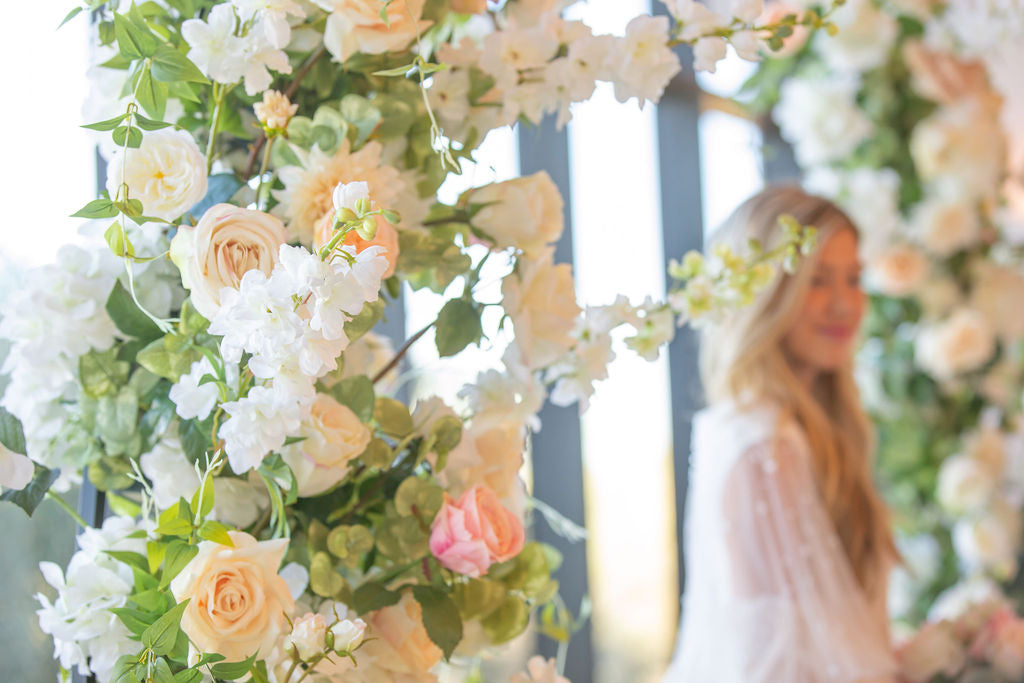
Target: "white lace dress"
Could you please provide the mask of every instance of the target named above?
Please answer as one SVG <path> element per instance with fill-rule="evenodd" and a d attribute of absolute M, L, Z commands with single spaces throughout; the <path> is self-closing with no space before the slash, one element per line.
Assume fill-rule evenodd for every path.
<path fill-rule="evenodd" d="M 814 483 L 808 445 L 802 431 L 793 423 L 780 423 L 777 411 L 767 406 L 742 412 L 732 405 L 717 405 L 699 413 L 695 421 L 686 526 L 686 588 L 677 651 L 664 680 L 669 683 L 802 683 L 894 680 L 895 665 L 890 646 L 883 594 L 869 599 L 858 583 Z"/>

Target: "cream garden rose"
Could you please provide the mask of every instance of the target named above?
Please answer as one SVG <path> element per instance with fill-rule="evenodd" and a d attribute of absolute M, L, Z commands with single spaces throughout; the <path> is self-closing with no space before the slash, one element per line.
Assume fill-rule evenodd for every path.
<path fill-rule="evenodd" d="M 360 421 L 353 411 L 327 394 L 318 394 L 312 404 L 309 417 L 300 428 L 299 435 L 303 440 L 285 447 L 282 451 L 282 456 L 295 473 L 300 497 L 314 496 L 324 492 L 342 480 L 348 474 L 348 464 L 364 452 L 372 437 L 369 427 Z"/>
<path fill-rule="evenodd" d="M 544 170 L 532 175 L 487 185 L 473 191 L 468 198 L 472 204 L 487 204 L 472 219 L 472 224 L 494 239 L 497 248 L 517 247 L 529 254 L 539 253 L 548 245 L 557 242 L 563 231 L 563 200 L 550 176 Z"/>
<path fill-rule="evenodd" d="M 956 375 L 980 369 L 992 356 L 996 349 L 996 340 L 993 330 L 984 316 L 971 308 L 961 308 L 953 313 L 947 320 L 929 326 L 919 332 L 915 347 L 915 357 L 919 366 L 941 381 L 952 380 Z"/>
<path fill-rule="evenodd" d="M 869 282 L 882 294 L 893 297 L 907 296 L 917 290 L 927 275 L 929 268 L 929 261 L 920 250 L 905 244 L 897 244 L 887 248 L 868 268 Z"/>
<path fill-rule="evenodd" d="M 190 300 L 198 312 L 208 319 L 212 319 L 219 309 L 221 292 L 226 287 L 237 290 L 243 275 L 250 270 L 258 270 L 269 276 L 277 262 L 279 247 L 288 241 L 288 233 L 280 219 L 264 212 L 242 208 L 228 204 L 216 204 L 208 209 L 194 227 L 181 226 L 171 243 L 170 250 L 171 258 L 181 271 L 183 285 L 190 290 Z"/>
<path fill-rule="evenodd" d="M 581 311 L 576 302 L 571 266 L 567 264 L 553 264 L 553 252 L 549 249 L 543 257 L 533 260 L 520 262 L 520 271 L 505 278 L 502 287 L 505 309 L 512 320 L 518 344 L 525 364 L 532 368 L 542 368 L 560 359 L 575 342 L 572 332 L 577 318 Z"/>
<path fill-rule="evenodd" d="M 976 243 L 980 236 L 980 225 L 977 214 L 973 207 L 964 202 L 940 198 L 931 198 L 917 205 L 911 218 L 911 229 L 928 252 L 940 257 L 947 257 Z"/>
<path fill-rule="evenodd" d="M 199 650 L 223 655 L 230 661 L 241 661 L 256 652 L 270 652 L 286 627 L 285 615 L 294 608 L 294 602 L 286 582 L 277 573 L 288 544 L 287 538 L 260 542 L 246 532 L 230 531 L 233 548 L 210 541 L 201 541 L 198 553 L 171 583 L 170 587 L 176 601 L 191 600 L 182 615 L 181 628 Z"/>
<path fill-rule="evenodd" d="M 116 197 L 123 178 L 128 187 L 129 197 L 142 201 L 144 215 L 169 220 L 178 218 L 205 196 L 208 184 L 205 159 L 191 135 L 185 131 L 166 128 L 157 131 L 146 133 L 139 148 L 118 151 L 111 160 L 107 172 L 106 188 L 112 199 Z"/>
<path fill-rule="evenodd" d="M 355 53 L 380 54 L 405 48 L 417 37 L 417 32 L 423 32 L 432 22 L 420 19 L 426 0 L 403 0 L 385 5 L 386 19 L 380 16 L 382 5 L 375 0 L 313 0 L 316 5 L 329 12 L 324 35 L 324 45 L 336 61 L 343 62 Z"/>

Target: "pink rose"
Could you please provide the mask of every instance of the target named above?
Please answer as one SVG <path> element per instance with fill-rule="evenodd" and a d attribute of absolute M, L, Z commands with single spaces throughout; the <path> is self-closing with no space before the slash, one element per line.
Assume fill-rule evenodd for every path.
<path fill-rule="evenodd" d="M 433 521 L 429 545 L 432 554 L 447 568 L 457 573 L 476 578 L 486 573 L 492 562 L 489 551 L 483 539 L 473 536 L 466 527 L 466 513 L 448 496 L 446 501 Z"/>
<path fill-rule="evenodd" d="M 478 485 L 466 491 L 457 502 L 448 497 L 433 523 L 430 544 L 431 551 L 445 567 L 458 573 L 477 578 L 488 570 L 491 563 L 505 561 L 514 557 L 522 550 L 525 538 L 523 525 L 515 514 L 502 505 L 496 494 L 489 487 Z"/>

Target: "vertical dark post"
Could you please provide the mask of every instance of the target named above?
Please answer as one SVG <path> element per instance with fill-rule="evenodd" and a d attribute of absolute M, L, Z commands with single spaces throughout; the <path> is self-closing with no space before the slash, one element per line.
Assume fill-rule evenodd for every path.
<path fill-rule="evenodd" d="M 577 406 L 560 407 L 547 403 L 541 411 L 542 430 L 532 437 L 532 459 L 535 496 L 579 524 L 585 523 L 580 422 Z M 565 230 L 555 252 L 556 262 L 573 263 L 572 226 L 570 203 L 571 195 L 567 130 L 557 131 L 553 117 L 548 117 L 537 127 L 519 126 L 519 149 L 521 172 L 524 176 L 544 169 L 549 173 L 565 200 Z M 582 599 L 589 593 L 585 543 L 570 543 L 542 523 L 535 527 L 536 539 L 554 546 L 562 553 L 564 561 L 556 576 L 560 585 L 560 592 L 570 609 L 577 612 Z M 565 674 L 573 683 L 587 683 L 593 679 L 593 661 L 590 625 L 589 620 L 573 638 L 569 646 Z M 541 639 L 540 650 L 545 657 L 554 656 L 557 648 L 549 639 Z"/>
<path fill-rule="evenodd" d="M 700 250 L 703 246 L 702 207 L 698 128 L 699 115 L 698 92 L 692 69 L 692 56 L 689 48 L 683 47 L 676 50 L 684 68 L 670 85 L 657 107 L 657 125 L 664 253 L 666 259 L 678 259 L 690 249 Z M 685 579 L 683 535 L 688 474 L 692 417 L 702 404 L 697 363 L 698 339 L 693 329 L 687 326 L 677 330 L 676 338 L 668 348 L 672 421 L 677 553 L 679 588 L 683 590 Z"/>
<path fill-rule="evenodd" d="M 762 162 L 764 176 L 766 183 L 786 182 L 800 182 L 802 172 L 795 159 L 791 145 L 782 138 L 779 129 L 767 115 L 760 123 L 762 135 Z"/>

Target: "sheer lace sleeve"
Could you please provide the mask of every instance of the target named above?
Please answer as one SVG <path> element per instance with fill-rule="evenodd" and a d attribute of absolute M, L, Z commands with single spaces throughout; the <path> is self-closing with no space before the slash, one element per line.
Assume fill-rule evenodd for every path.
<path fill-rule="evenodd" d="M 851 568 L 815 486 L 805 442 L 784 431 L 779 438 L 747 447 L 732 467 L 724 483 L 722 499 L 728 560 L 729 619 L 740 644 L 738 651 L 756 655 L 741 663 L 741 679 L 750 683 L 776 681 L 852 681 L 887 680 L 894 667 L 885 625 L 875 618 Z"/>

